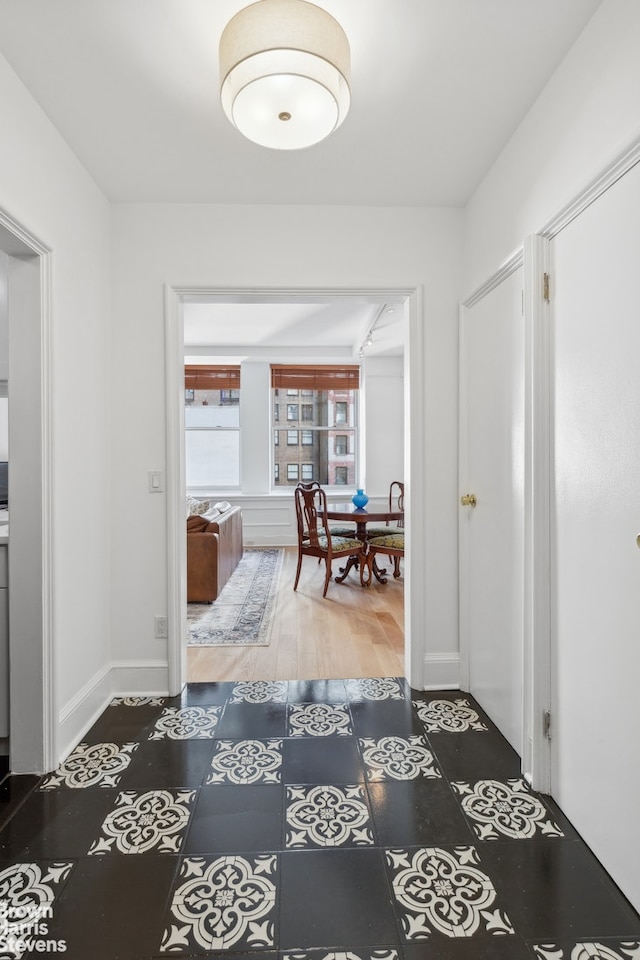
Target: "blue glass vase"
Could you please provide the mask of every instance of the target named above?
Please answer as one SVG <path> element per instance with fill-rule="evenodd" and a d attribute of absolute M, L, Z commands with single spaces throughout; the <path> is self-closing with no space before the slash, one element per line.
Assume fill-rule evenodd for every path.
<path fill-rule="evenodd" d="M 369 499 L 367 495 L 365 494 L 363 489 L 357 489 L 356 493 L 353 495 L 352 500 L 353 504 L 359 509 L 363 509 L 367 504 Z"/>

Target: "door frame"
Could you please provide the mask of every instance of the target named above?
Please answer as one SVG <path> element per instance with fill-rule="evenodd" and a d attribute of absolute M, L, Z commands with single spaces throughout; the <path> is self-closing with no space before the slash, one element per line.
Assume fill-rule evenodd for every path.
<path fill-rule="evenodd" d="M 9 329 L 9 425 L 11 449 L 18 452 L 12 471 L 9 559 L 9 611 L 10 699 L 9 746 L 11 773 L 45 773 L 57 766 L 57 709 L 54 684 L 53 597 L 52 422 L 52 250 L 5 211 L 0 208 L 0 247 L 9 257 Z M 21 369 L 21 378 L 12 381 L 12 370 Z M 29 431 L 18 428 L 28 421 Z"/>
<path fill-rule="evenodd" d="M 184 329 L 182 305 L 186 296 L 211 296 L 232 302 L 239 297 L 249 297 L 258 302 L 303 298 L 348 299 L 379 298 L 381 302 L 406 301 L 404 368 L 404 423 L 405 477 L 408 493 L 405 505 L 406 524 L 405 603 L 405 674 L 412 688 L 422 689 L 424 685 L 424 625 L 426 621 L 426 592 L 424 585 L 426 558 L 424 537 L 412 537 L 411 530 L 425 530 L 426 504 L 421 496 L 411 497 L 411 490 L 424 491 L 424 379 L 422 373 L 424 360 L 423 293 L 421 286 L 362 288 L 280 288 L 179 286 L 166 284 L 165 291 L 166 449 L 167 453 L 166 502 L 168 659 L 169 693 L 177 696 L 186 681 L 186 539 L 183 504 L 185 500 L 184 405 Z"/>
<path fill-rule="evenodd" d="M 468 447 L 469 428 L 467 383 L 468 353 L 465 335 L 465 323 L 469 310 L 523 265 L 524 373 L 524 568 L 523 662 L 522 771 L 535 789 L 548 793 L 550 782 L 550 746 L 545 718 L 550 710 L 550 668 L 551 646 L 550 605 L 550 562 L 551 416 L 549 306 L 544 278 L 548 273 L 549 242 L 543 235 L 531 236 L 482 284 L 460 303 L 459 318 L 459 497 L 473 488 L 473 479 L 469 476 Z M 469 618 L 470 545 L 467 524 L 459 523 L 459 579 L 460 673 L 462 690 L 469 690 L 471 629 Z"/>

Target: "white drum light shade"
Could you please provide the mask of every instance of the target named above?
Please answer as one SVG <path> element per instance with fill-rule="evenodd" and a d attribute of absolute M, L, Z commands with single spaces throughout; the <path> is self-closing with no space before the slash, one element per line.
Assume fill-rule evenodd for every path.
<path fill-rule="evenodd" d="M 222 34 L 219 48 L 221 95 L 222 106 L 230 122 L 249 139 L 261 145 L 276 149 L 299 149 L 320 142 L 343 122 L 350 106 L 350 50 L 348 40 L 339 23 L 324 10 L 306 0 L 260 0 L 242 10 L 231 19 Z"/>

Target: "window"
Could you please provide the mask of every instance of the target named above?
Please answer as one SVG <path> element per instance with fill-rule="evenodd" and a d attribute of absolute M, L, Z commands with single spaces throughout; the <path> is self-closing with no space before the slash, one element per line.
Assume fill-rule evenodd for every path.
<path fill-rule="evenodd" d="M 192 490 L 239 487 L 240 480 L 240 366 L 189 365 L 185 369 L 185 448 L 187 489 Z"/>
<path fill-rule="evenodd" d="M 274 486 L 296 483 L 301 476 L 303 480 L 314 479 L 325 485 L 354 485 L 357 476 L 359 367 L 354 365 L 336 366 L 299 366 L 274 364 L 271 368 L 274 403 L 279 391 L 295 394 L 306 399 L 304 403 L 287 403 L 287 421 L 304 424 L 304 429 L 286 431 L 286 438 L 278 426 L 275 430 L 278 438 L 273 447 L 274 463 L 282 464 L 278 476 L 274 478 Z M 296 458 L 292 438 L 295 433 L 298 444 L 297 465 L 291 461 Z M 336 431 L 338 422 L 341 428 Z"/>
<path fill-rule="evenodd" d="M 343 401 L 336 401 L 335 406 L 335 423 L 345 424 L 348 423 L 348 406 L 347 402 Z"/>
<path fill-rule="evenodd" d="M 279 432 L 278 430 L 274 430 L 274 445 L 278 445 L 279 443 Z"/>
<path fill-rule="evenodd" d="M 290 445 L 298 446 L 298 430 L 287 430 L 287 445 L 292 446 Z"/>
<path fill-rule="evenodd" d="M 277 482 L 279 479 L 279 465 L 277 462 L 274 466 L 274 480 Z"/>
<path fill-rule="evenodd" d="M 298 394 L 298 390 L 296 389 L 287 389 L 287 395 L 290 396 L 297 396 Z"/>
<path fill-rule="evenodd" d="M 279 420 L 279 403 L 275 403 L 274 406 L 274 421 L 278 422 Z"/>

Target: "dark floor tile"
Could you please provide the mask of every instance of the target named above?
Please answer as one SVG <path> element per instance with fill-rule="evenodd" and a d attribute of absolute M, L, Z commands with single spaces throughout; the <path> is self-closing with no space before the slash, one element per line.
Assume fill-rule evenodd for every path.
<path fill-rule="evenodd" d="M 381 850 L 345 850 L 285 852 L 281 858 L 281 950 L 321 947 L 332 948 L 349 945 L 349 949 L 355 949 L 355 945 L 375 946 L 399 944 L 399 936 L 391 904 Z"/>
<path fill-rule="evenodd" d="M 404 960 L 532 960 L 532 955 L 528 947 L 523 940 L 515 936 L 505 936 L 501 937 L 486 937 L 481 940 L 473 937 L 453 939 L 449 941 L 424 941 L 419 944 L 404 945 L 403 950 Z"/>
<path fill-rule="evenodd" d="M 367 784 L 377 841 L 381 846 L 417 846 L 437 844 L 469 844 L 475 839 L 448 784 L 441 781 L 418 779 L 407 781 L 390 781 Z"/>
<path fill-rule="evenodd" d="M 220 739 L 270 738 L 283 737 L 286 731 L 287 704 L 271 703 L 262 704 L 240 703 L 228 703 L 216 728 L 216 736 Z"/>
<path fill-rule="evenodd" d="M 365 701 L 351 702 L 349 706 L 352 716 L 354 732 L 357 736 L 374 737 L 385 735 L 409 736 L 413 734 L 424 734 L 423 727 L 410 700 L 386 700 L 379 702 Z"/>
<path fill-rule="evenodd" d="M 148 735 L 167 704 L 163 701 L 160 705 L 148 704 L 133 706 L 121 704 L 108 706 L 98 720 L 83 738 L 83 742 L 94 744 L 102 742 L 114 742 L 120 744 L 147 739 Z"/>
<path fill-rule="evenodd" d="M 570 839 L 582 841 L 582 838 L 572 823 L 565 815 L 559 806 L 550 795 L 544 794 L 537 794 L 548 809 L 550 815 L 554 820 L 562 831 L 566 839 Z"/>
<path fill-rule="evenodd" d="M 24 801 L 27 796 L 39 785 L 41 778 L 34 775 L 8 775 L 0 784 L 0 830 L 5 825 Z"/>
<path fill-rule="evenodd" d="M 188 683 L 176 697 L 167 698 L 167 705 L 183 707 L 189 706 L 224 705 L 227 701 L 235 684 L 231 682 L 204 682 L 202 683 Z"/>
<path fill-rule="evenodd" d="M 574 936 L 578 939 L 591 939 L 612 936 L 621 936 L 636 939 L 640 936 L 640 918 L 633 910 L 591 852 L 580 842 L 565 840 L 548 840 L 533 843 L 525 840 L 487 842 L 481 845 L 482 865 L 504 897 L 506 907 L 518 934 L 527 939 L 549 940 Z"/>
<path fill-rule="evenodd" d="M 285 739 L 283 743 L 283 781 L 288 784 L 349 783 L 363 780 L 365 776 L 363 764 L 355 738 L 324 738 Z"/>
<path fill-rule="evenodd" d="M 141 960 L 159 952 L 163 913 L 178 865 L 177 856 L 87 857 L 77 862 L 61 895 L 54 905 L 53 916 L 48 922 L 48 938 L 66 941 L 64 956 L 69 960 Z"/>
<path fill-rule="evenodd" d="M 450 780 L 479 780 L 484 778 L 507 779 L 520 777 L 521 771 L 521 759 L 501 735 L 490 731 L 468 731 L 463 733 L 430 732 L 425 735 L 445 776 Z"/>
<path fill-rule="evenodd" d="M 216 744 L 216 740 L 193 740 L 177 741 L 167 739 L 144 742 L 139 744 L 127 769 L 123 774 L 118 785 L 121 790 L 172 787 L 198 787 L 210 771 L 212 758 Z"/>
<path fill-rule="evenodd" d="M 119 791 L 115 789 L 58 789 L 53 791 L 35 790 L 26 800 L 0 833 L 0 857 L 4 859 L 41 858 L 65 859 L 85 856 L 93 842 L 100 833 L 100 827 L 107 813 L 112 809 Z"/>
<path fill-rule="evenodd" d="M 302 680 L 289 682 L 288 698 L 290 703 L 344 703 L 347 699 L 344 680 L 332 679 L 328 680 Z"/>
<path fill-rule="evenodd" d="M 183 853 L 190 855 L 203 855 L 217 853 L 234 853 L 278 851 L 282 849 L 283 839 L 283 785 L 230 785 L 217 784 L 201 788 L 190 824 Z"/>

